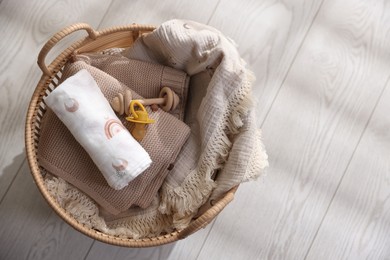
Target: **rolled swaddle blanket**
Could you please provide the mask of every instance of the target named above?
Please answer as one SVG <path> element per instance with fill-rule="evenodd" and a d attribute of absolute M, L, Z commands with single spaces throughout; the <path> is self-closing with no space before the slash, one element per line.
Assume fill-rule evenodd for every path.
<path fill-rule="evenodd" d="M 128 183 L 149 167 L 152 162 L 148 154 L 144 149 L 130 134 L 117 117 L 91 75 L 87 70 L 83 69 L 73 76 L 68 78 L 48 95 L 45 102 L 66 126 L 76 139 L 87 152 L 112 188 L 119 190 L 128 185 Z"/>

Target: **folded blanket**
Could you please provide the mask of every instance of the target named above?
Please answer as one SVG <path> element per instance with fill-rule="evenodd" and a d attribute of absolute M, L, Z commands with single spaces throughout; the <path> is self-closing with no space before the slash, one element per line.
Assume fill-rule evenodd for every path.
<path fill-rule="evenodd" d="M 211 77 L 210 81 L 200 79 L 196 87 L 199 91 L 191 89 L 192 95 L 189 100 L 197 100 L 198 104 L 190 104 L 200 109 L 193 112 L 194 121 L 191 125 L 191 134 L 177 159 L 175 167 L 162 186 L 161 195 L 160 211 L 166 214 L 173 214 L 175 223 L 188 224 L 201 205 L 209 199 L 218 199 L 228 190 L 242 182 L 257 178 L 268 164 L 267 157 L 262 144 L 260 131 L 256 125 L 255 114 L 251 112 L 254 108 L 251 99 L 252 84 L 254 76 L 240 56 L 233 41 L 227 38 L 220 32 L 212 27 L 191 21 L 177 20 L 172 20 L 166 22 L 151 33 L 142 36 L 128 49 L 123 54 L 129 58 L 162 64 L 187 72 L 191 77 L 201 72 L 207 72 Z M 219 173 L 215 183 L 211 177 L 218 171 Z"/>
<path fill-rule="evenodd" d="M 118 53 L 111 54 L 111 55 L 96 53 L 85 53 L 87 54 L 77 55 L 74 58 L 75 61 L 82 61 L 103 71 L 127 86 L 145 98 L 154 98 L 158 97 L 162 87 L 167 86 L 179 96 L 180 101 L 176 109 L 168 112 L 183 121 L 187 99 L 189 79 L 188 75 L 181 71 L 166 66 L 162 66 L 158 64 L 129 59 Z"/>
<path fill-rule="evenodd" d="M 95 174 L 99 171 L 88 155 L 58 118 L 49 110 L 43 115 L 40 140 L 38 148 L 38 155 L 41 165 L 50 172 L 66 180 L 87 194 L 111 214 L 117 214 L 126 210 L 134 204 L 144 208 L 150 205 L 167 174 L 172 170 L 176 157 L 189 135 L 189 127 L 173 116 L 160 109 L 154 112 L 147 106 L 148 115 L 157 122 L 148 126 L 146 135 L 140 144 L 149 154 L 152 160 L 151 166 L 142 174 L 129 183 L 126 187 L 119 191 L 111 189 L 100 174 Z M 107 100 L 111 100 L 119 92 L 123 93 L 127 86 L 100 70 L 81 61 L 65 65 L 62 78 L 66 78 L 83 69 L 89 71 L 97 83 Z M 118 116 L 124 126 L 131 131 L 134 125 L 125 120 L 124 116 Z M 136 92 L 132 91 L 133 97 L 142 98 Z"/>
<path fill-rule="evenodd" d="M 124 188 L 131 181 L 151 165 L 151 160 L 148 154 L 124 127 L 117 117 L 89 72 L 85 70 L 81 70 L 73 76 L 68 78 L 52 91 L 44 101 L 55 113 L 66 126 L 76 139 L 88 153 L 111 187 L 117 190 Z"/>

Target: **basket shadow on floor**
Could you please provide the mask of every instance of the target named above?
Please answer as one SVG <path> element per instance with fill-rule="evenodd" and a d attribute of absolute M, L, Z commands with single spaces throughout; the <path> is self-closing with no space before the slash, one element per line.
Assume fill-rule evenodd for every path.
<path fill-rule="evenodd" d="M 23 148 L 23 152 L 15 156 L 12 160 L 11 164 L 5 166 L 3 171 L 1 172 L 0 177 L 0 206 L 2 202 L 8 191 L 12 185 L 15 179 L 16 175 L 17 175 L 26 159 L 25 152 Z"/>

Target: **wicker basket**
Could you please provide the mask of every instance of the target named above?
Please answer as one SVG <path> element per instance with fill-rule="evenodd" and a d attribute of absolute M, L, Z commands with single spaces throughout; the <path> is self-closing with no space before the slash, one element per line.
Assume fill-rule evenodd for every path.
<path fill-rule="evenodd" d="M 153 31 L 156 27 L 147 25 L 132 25 L 109 28 L 101 31 L 95 31 L 88 24 L 82 23 L 78 23 L 65 28 L 53 36 L 43 47 L 38 56 L 38 64 L 43 73 L 30 102 L 27 114 L 25 130 L 25 137 L 27 156 L 30 168 L 35 182 L 43 196 L 56 213 L 75 229 L 93 238 L 103 242 L 115 245 L 130 247 L 146 247 L 162 245 L 182 239 L 204 227 L 218 215 L 228 203 L 232 201 L 237 187 L 227 192 L 225 196 L 217 202 L 210 208 L 197 218 L 192 220 L 189 226 L 183 230 L 152 238 L 138 239 L 122 238 L 111 236 L 85 226 L 81 224 L 65 211 L 48 192 L 45 186 L 40 166 L 37 159 L 37 149 L 39 141 L 40 131 L 40 123 L 46 109 L 42 99 L 58 85 L 61 71 L 66 62 L 71 58 L 74 53 L 96 52 L 111 48 L 123 48 L 131 46 L 134 41 L 141 35 Z M 45 58 L 49 51 L 62 39 L 68 35 L 79 30 L 86 30 L 89 36 L 75 42 L 71 45 L 58 56 L 54 60 L 48 67 L 45 63 Z"/>

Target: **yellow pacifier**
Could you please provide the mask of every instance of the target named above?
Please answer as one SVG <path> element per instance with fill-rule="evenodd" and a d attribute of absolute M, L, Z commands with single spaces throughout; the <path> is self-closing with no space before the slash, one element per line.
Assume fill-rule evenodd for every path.
<path fill-rule="evenodd" d="M 127 119 L 125 120 L 135 123 L 135 126 L 131 133 L 136 140 L 140 142 L 144 137 L 146 134 L 146 124 L 154 123 L 156 121 L 153 119 L 149 118 L 148 112 L 146 111 L 145 107 L 141 104 L 139 100 L 134 100 L 130 102 L 130 106 L 131 116 L 125 118 Z M 140 108 L 142 110 L 135 110 L 136 106 Z"/>

